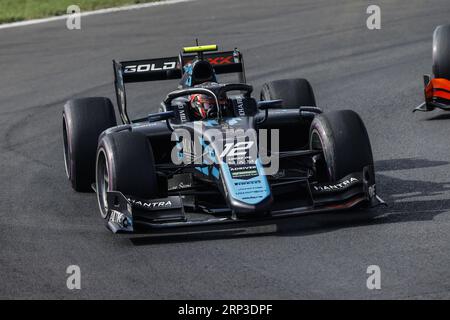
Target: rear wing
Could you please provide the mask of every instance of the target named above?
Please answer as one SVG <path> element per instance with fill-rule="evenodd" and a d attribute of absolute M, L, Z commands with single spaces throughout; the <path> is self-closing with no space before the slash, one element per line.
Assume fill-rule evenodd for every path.
<path fill-rule="evenodd" d="M 246 83 L 245 72 L 243 58 L 242 54 L 236 49 L 233 51 L 205 53 L 204 52 L 203 59 L 208 61 L 213 67 L 216 74 L 237 73 L 239 74 L 239 82 Z M 180 59 L 182 63 L 182 67 L 186 64 L 192 61 L 196 56 L 196 54 L 180 54 Z"/>
<path fill-rule="evenodd" d="M 118 107 L 121 118 L 123 123 L 128 124 L 132 122 L 129 118 L 127 112 L 125 83 L 129 83 L 166 80 L 181 79 L 184 71 L 184 66 L 197 57 L 197 54 L 185 53 L 181 53 L 176 57 L 170 57 L 128 61 L 124 61 L 120 62 L 113 60 L 114 73 L 115 77 L 115 88 Z M 202 59 L 207 60 L 213 67 L 216 74 L 238 73 L 240 83 L 246 83 L 244 63 L 242 54 L 236 49 L 232 51 L 202 53 Z"/>

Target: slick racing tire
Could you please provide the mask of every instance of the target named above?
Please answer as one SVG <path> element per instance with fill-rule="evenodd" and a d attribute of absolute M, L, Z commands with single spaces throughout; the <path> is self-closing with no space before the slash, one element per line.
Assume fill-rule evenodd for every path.
<path fill-rule="evenodd" d="M 436 78 L 441 78 L 450 79 L 450 24 L 438 26 L 435 30 L 433 36 L 433 72 Z"/>
<path fill-rule="evenodd" d="M 283 100 L 282 108 L 293 109 L 303 106 L 316 106 L 315 98 L 312 87 L 306 79 L 284 79 L 269 82 L 264 84 L 261 91 L 260 98 L 262 101 L 269 100 L 275 100 L 279 99 Z M 297 150 L 300 148 L 304 148 L 308 143 L 308 136 L 311 120 L 307 119 L 300 122 L 294 122 L 290 124 L 286 124 L 278 127 L 280 136 L 280 150 Z M 269 114 L 272 112 L 269 109 Z"/>
<path fill-rule="evenodd" d="M 125 130 L 104 135 L 99 143 L 97 152 L 96 169 L 96 183 L 97 197 L 102 218 L 106 218 L 108 209 L 106 198 L 106 191 L 118 191 L 127 196 L 133 196 L 138 198 L 147 199 L 154 198 L 157 194 L 157 179 L 152 148 L 149 141 L 146 136 L 140 133 Z"/>
<path fill-rule="evenodd" d="M 272 100 L 283 99 L 283 108 L 297 108 L 301 106 L 316 106 L 315 98 L 312 87 L 309 82 L 305 79 L 285 79 L 268 82 L 264 84 L 262 88 L 260 96 L 261 100 Z"/>
<path fill-rule="evenodd" d="M 370 165 L 372 169 L 370 173 L 374 178 L 373 165 L 373 156 L 368 134 L 364 124 L 359 116 L 356 112 L 349 110 L 340 110 L 321 114 L 315 117 L 311 124 L 310 131 L 310 148 L 313 150 L 322 150 L 324 155 L 325 163 L 322 163 L 322 168 L 317 168 L 319 182 L 332 181 L 338 181 L 351 173 L 362 172 L 364 167 Z"/>
<path fill-rule="evenodd" d="M 95 180 L 95 161 L 98 139 L 99 135 L 105 130 L 109 128 L 117 125 L 116 119 L 113 106 L 109 98 L 96 97 L 69 100 L 64 106 L 63 113 L 63 129 L 64 163 L 67 176 L 74 190 L 81 192 L 87 192 L 92 191 L 91 185 Z"/>

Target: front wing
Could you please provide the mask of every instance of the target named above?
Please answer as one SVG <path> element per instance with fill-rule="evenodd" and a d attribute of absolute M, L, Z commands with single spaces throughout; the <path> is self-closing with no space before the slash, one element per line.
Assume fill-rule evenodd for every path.
<path fill-rule="evenodd" d="M 446 79 L 441 78 L 437 78 L 431 79 L 429 75 L 424 75 L 424 86 L 425 102 L 413 109 L 413 112 L 419 111 L 423 112 L 427 112 L 436 109 L 441 109 L 445 111 L 450 111 L 450 81 Z"/>
<path fill-rule="evenodd" d="M 170 196 L 166 198 L 149 200 L 130 198 L 117 191 L 111 191 L 107 193 L 108 208 L 107 227 L 113 232 L 133 232 L 137 229 L 142 230 L 155 231 L 170 228 L 187 228 L 191 227 L 233 224 L 247 222 L 268 221 L 276 219 L 351 209 L 361 204 L 365 203 L 372 207 L 386 203 L 377 195 L 375 184 L 365 178 L 368 167 L 362 172 L 351 174 L 334 183 L 311 184 L 305 179 L 305 194 L 297 200 L 277 204 L 275 203 L 269 212 L 256 212 L 243 217 L 237 216 L 228 209 L 228 215 L 224 216 L 225 210 L 219 216 L 217 211 L 211 211 L 209 215 L 200 217 L 193 217 L 186 210 L 182 196 Z"/>

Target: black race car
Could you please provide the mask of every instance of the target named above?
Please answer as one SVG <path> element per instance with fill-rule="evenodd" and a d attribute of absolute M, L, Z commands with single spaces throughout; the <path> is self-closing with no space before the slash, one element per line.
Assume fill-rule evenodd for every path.
<path fill-rule="evenodd" d="M 371 147 L 366 129 L 360 117 L 354 111 L 344 110 L 324 113 L 317 107 L 311 85 L 304 79 L 277 80 L 264 84 L 259 101 L 252 97 L 252 86 L 246 84 L 243 57 L 239 50 L 218 52 L 216 45 L 186 47 L 178 56 L 165 58 L 121 62 L 113 61 L 118 109 L 122 125 L 117 125 L 113 104 L 108 98 L 94 97 L 69 100 L 64 106 L 63 117 L 64 156 L 67 176 L 76 191 L 95 190 L 101 215 L 112 232 L 160 230 L 165 228 L 261 221 L 277 218 L 352 208 L 356 206 L 372 206 L 383 202 L 376 194 L 374 167 Z M 180 79 L 178 89 L 169 93 L 162 101 L 159 112 L 140 119 L 132 120 L 128 117 L 124 83 L 169 79 Z M 238 73 L 239 83 L 218 83 L 217 74 Z"/>

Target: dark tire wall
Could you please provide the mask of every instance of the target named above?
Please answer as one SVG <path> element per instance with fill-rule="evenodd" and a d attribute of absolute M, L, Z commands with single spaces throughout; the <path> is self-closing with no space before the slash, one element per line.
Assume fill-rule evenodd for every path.
<path fill-rule="evenodd" d="M 372 165 L 373 169 L 373 158 L 371 146 L 368 134 L 364 124 L 358 114 L 351 110 L 340 110 L 321 114 L 315 117 L 311 125 L 310 138 L 315 132 L 319 135 L 321 140 L 325 158 L 329 171 L 329 179 L 336 181 L 341 179 L 351 173 L 362 171 L 365 166 Z"/>
<path fill-rule="evenodd" d="M 283 100 L 283 108 L 297 108 L 301 106 L 316 106 L 316 102 L 313 90 L 311 84 L 305 79 L 297 78 L 299 79 L 284 79 L 267 82 L 262 87 L 260 95 L 261 100 L 275 100 L 279 99 Z M 297 125 L 286 125 L 279 127 L 280 131 L 280 150 L 297 150 L 304 147 L 308 144 L 308 140 L 310 121 L 304 121 Z"/>
<path fill-rule="evenodd" d="M 125 131 L 115 132 L 104 136 L 99 143 L 97 157 L 98 158 L 100 152 L 104 152 L 108 163 L 110 188 L 115 191 L 119 191 L 126 195 L 130 195 L 141 198 L 148 199 L 157 196 L 157 178 L 154 163 L 154 158 L 152 148 L 146 136 L 140 133 L 124 130 Z"/>
<path fill-rule="evenodd" d="M 73 189 L 84 192 L 91 191 L 91 185 L 95 180 L 95 162 L 98 139 L 99 135 L 105 130 L 117 124 L 113 106 L 111 102 L 108 98 L 98 97 L 91 97 L 69 100 L 65 105 L 63 111 L 63 130 L 66 135 L 64 138 L 67 158 L 67 169 L 68 177 L 71 182 Z"/>
<path fill-rule="evenodd" d="M 309 82 L 305 79 L 298 78 L 300 79 L 285 79 L 273 81 L 264 84 L 262 88 L 260 96 L 261 100 L 268 100 L 283 99 L 283 107 L 287 108 L 291 107 L 308 106 L 316 106 L 316 102 L 312 87 Z"/>

